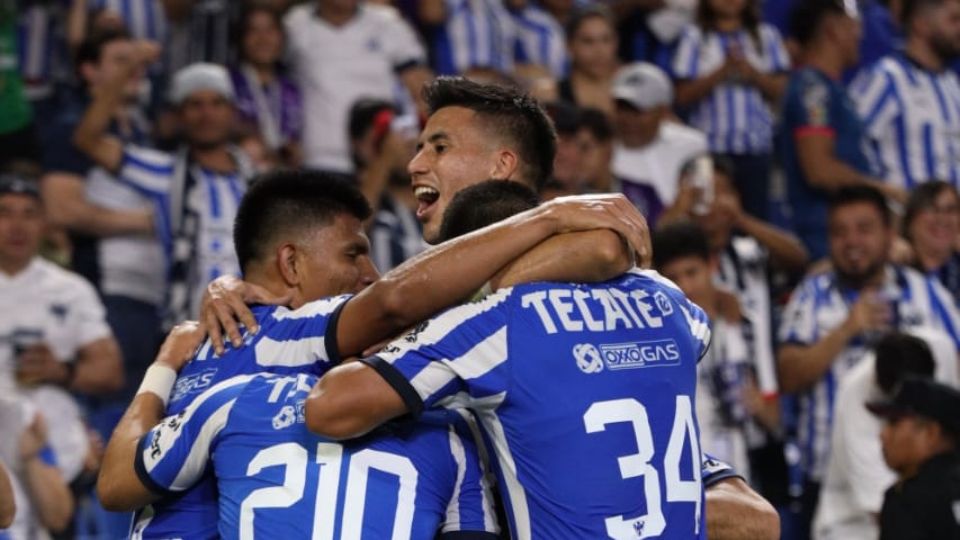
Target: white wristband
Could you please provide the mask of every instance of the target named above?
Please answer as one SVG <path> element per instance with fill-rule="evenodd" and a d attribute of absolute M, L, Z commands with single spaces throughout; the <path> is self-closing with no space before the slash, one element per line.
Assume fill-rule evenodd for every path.
<path fill-rule="evenodd" d="M 137 396 L 144 393 L 152 393 L 159 397 L 166 407 L 170 395 L 178 375 L 176 371 L 169 367 L 161 365 L 154 364 L 147 369 L 140 387 L 137 392 Z"/>

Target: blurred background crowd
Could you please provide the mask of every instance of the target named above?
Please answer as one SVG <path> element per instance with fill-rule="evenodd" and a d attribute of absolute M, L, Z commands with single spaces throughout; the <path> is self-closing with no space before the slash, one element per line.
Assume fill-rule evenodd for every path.
<path fill-rule="evenodd" d="M 0 457 L 10 469 L 23 511 L 2 538 L 113 538 L 125 535 L 130 517 L 102 512 L 90 493 L 101 451 L 171 322 L 196 316 L 204 285 L 218 275 L 239 273 L 232 244 L 232 219 L 247 183 L 256 173 L 278 167 L 308 167 L 354 178 L 377 211 L 367 226 L 375 263 L 383 273 L 425 248 L 415 213 L 438 197 L 431 189 L 411 191 L 410 176 L 417 174 L 416 139 L 426 113 L 418 90 L 435 76 L 452 75 L 523 88 L 539 100 L 555 122 L 559 141 L 553 177 L 540 196 L 622 191 L 647 216 L 654 234 L 655 265 L 710 314 L 715 342 L 700 364 L 697 406 L 704 450 L 732 465 L 781 511 L 784 539 L 877 539 L 883 494 L 901 475 L 958 438 L 956 422 L 883 423 L 862 407 L 865 401 L 892 396 L 906 376 L 930 378 L 957 387 L 960 338 L 960 78 L 960 0 L 0 0 L 0 306 Z"/>

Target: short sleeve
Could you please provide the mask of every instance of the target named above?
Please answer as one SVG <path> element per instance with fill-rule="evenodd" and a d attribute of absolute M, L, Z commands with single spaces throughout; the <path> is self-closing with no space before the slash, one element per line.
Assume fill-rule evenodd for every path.
<path fill-rule="evenodd" d="M 129 144 L 124 147 L 121 165 L 116 177 L 120 181 L 132 187 L 148 197 L 155 197 L 168 194 L 171 188 L 172 178 L 175 171 L 175 159 L 173 155 L 164 152 L 135 145 Z"/>
<path fill-rule="evenodd" d="M 718 460 L 707 454 L 703 454 L 701 466 L 701 480 L 705 489 L 722 481 L 731 478 L 743 478 L 728 464 Z"/>
<path fill-rule="evenodd" d="M 817 339 L 816 316 L 816 303 L 817 291 L 815 281 L 819 276 L 814 276 L 801 283 L 791 297 L 784 311 L 778 333 L 778 340 L 781 345 L 785 344 L 812 345 Z"/>
<path fill-rule="evenodd" d="M 167 417 L 141 439 L 135 461 L 135 469 L 141 481 L 154 493 L 164 495 L 184 491 L 193 485 L 202 475 L 217 443 L 219 434 L 225 427 L 232 408 L 247 382 L 254 376 L 241 376 L 229 379 L 208 389 L 179 414 Z"/>
<path fill-rule="evenodd" d="M 70 312 L 70 323 L 75 327 L 76 347 L 81 348 L 98 340 L 112 336 L 112 331 L 107 323 L 105 309 L 98 295 L 90 284 L 78 278 L 78 282 L 74 290 L 75 297 Z"/>
<path fill-rule="evenodd" d="M 479 438 L 479 432 L 474 423 L 471 413 L 462 410 L 465 419 L 452 423 L 449 427 L 450 453 L 457 470 L 457 480 L 446 511 L 441 538 L 450 539 L 462 536 L 450 533 L 486 533 L 486 535 L 473 534 L 474 538 L 483 538 L 487 536 L 492 539 L 498 538 L 500 530 L 496 520 L 492 495 L 478 447 L 482 443 Z"/>
<path fill-rule="evenodd" d="M 320 363 L 332 366 L 341 363 L 337 341 L 337 326 L 341 311 L 353 295 L 342 295 L 310 302 L 295 310 L 277 310 L 272 316 L 277 320 L 267 334 L 260 338 L 254 346 L 258 366 L 271 367 L 280 365 L 290 367 Z"/>
<path fill-rule="evenodd" d="M 388 22 L 385 32 L 384 42 L 387 46 L 387 53 L 394 70 L 398 73 L 409 67 L 416 65 L 422 65 L 426 63 L 426 57 L 425 50 L 411 27 L 398 13 L 394 12 Z"/>
<path fill-rule="evenodd" d="M 789 98 L 785 106 L 793 110 L 795 120 L 793 136 L 800 136 L 811 134 L 824 134 L 833 135 L 835 131 L 832 124 L 831 109 L 831 90 L 827 83 L 812 73 L 801 73 L 796 95 Z"/>
<path fill-rule="evenodd" d="M 701 42 L 701 33 L 697 30 L 695 26 L 691 25 L 684 30 L 677 44 L 672 64 L 672 73 L 675 78 L 680 79 L 695 79 L 700 75 L 699 70 L 699 58 Z"/>
<path fill-rule="evenodd" d="M 505 289 L 480 301 L 456 307 L 431 320 L 421 323 L 407 335 L 391 343 L 375 356 L 362 361 L 375 369 L 401 396 L 412 414 L 418 415 L 424 407 L 431 407 L 441 400 L 466 390 L 472 399 L 480 399 L 506 390 L 507 378 L 504 365 L 507 361 L 507 326 L 504 311 L 506 302 L 512 289 Z"/>

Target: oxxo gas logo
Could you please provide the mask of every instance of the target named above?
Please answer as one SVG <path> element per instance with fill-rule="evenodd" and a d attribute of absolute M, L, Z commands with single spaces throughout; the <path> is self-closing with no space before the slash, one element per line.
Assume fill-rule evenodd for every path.
<path fill-rule="evenodd" d="M 657 341 L 614 344 L 603 344 L 598 347 L 591 344 L 580 344 L 574 347 L 573 354 L 579 369 L 588 374 L 598 373 L 606 369 L 614 371 L 618 370 L 650 367 L 678 365 L 680 361 L 680 351 L 679 346 L 674 339 L 657 340 Z"/>

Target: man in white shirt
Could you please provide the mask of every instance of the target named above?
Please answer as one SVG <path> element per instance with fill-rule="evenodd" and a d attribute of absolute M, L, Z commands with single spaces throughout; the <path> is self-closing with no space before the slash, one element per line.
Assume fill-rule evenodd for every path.
<path fill-rule="evenodd" d="M 897 333 L 887 335 L 879 341 L 870 357 L 853 368 L 838 386 L 831 442 L 833 451 L 829 457 L 814 524 L 814 539 L 819 540 L 876 540 L 880 533 L 877 517 L 882 507 L 884 493 L 896 480 L 896 475 L 884 462 L 880 439 L 882 420 L 870 414 L 864 403 L 891 398 L 899 384 L 908 376 L 935 377 L 945 383 L 942 366 L 948 362 L 957 363 L 950 337 L 934 331 L 921 331 L 917 336 Z"/>
<path fill-rule="evenodd" d="M 305 163 L 308 167 L 338 172 L 352 172 L 353 168 L 348 141 L 348 114 L 354 102 L 361 98 L 373 98 L 396 101 L 402 86 L 415 99 L 419 99 L 422 86 L 433 76 L 426 66 L 426 54 L 414 31 L 394 8 L 355 0 L 319 0 L 294 7 L 285 18 L 289 62 L 303 95 L 305 114 L 303 145 Z"/>
<path fill-rule="evenodd" d="M 616 103 L 616 129 L 618 138 L 613 155 L 613 173 L 621 184 L 621 190 L 641 211 L 651 224 L 655 224 L 662 210 L 673 203 L 677 195 L 682 171 L 691 160 L 708 152 L 707 141 L 703 133 L 669 119 L 673 95 L 672 84 L 665 73 L 654 65 L 640 62 L 621 69 L 614 80 L 613 93 Z"/>

